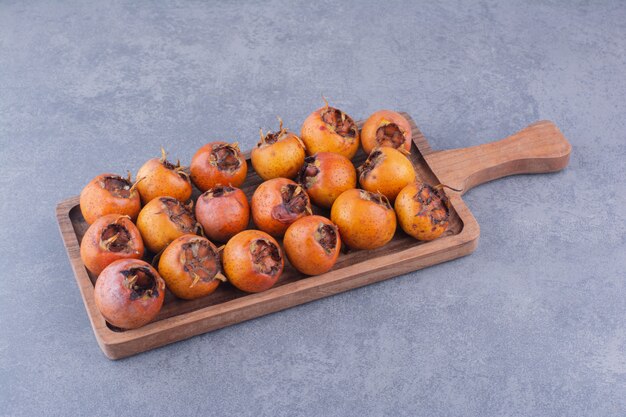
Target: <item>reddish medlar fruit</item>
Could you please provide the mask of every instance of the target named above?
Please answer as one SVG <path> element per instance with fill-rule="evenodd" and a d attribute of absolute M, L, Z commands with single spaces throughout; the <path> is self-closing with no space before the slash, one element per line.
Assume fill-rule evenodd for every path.
<path fill-rule="evenodd" d="M 153 320 L 159 312 L 163 304 L 165 291 L 165 283 L 154 268 L 142 260 L 128 259 L 122 259 L 112 263 L 103 270 L 96 281 L 94 295 L 96 306 L 107 321 L 114 326 L 124 329 L 134 329 L 142 326 Z"/>
<path fill-rule="evenodd" d="M 193 157 L 190 165 L 191 179 L 196 186 L 203 192 L 211 188 L 218 186 L 231 186 L 238 187 L 244 182 L 247 172 L 247 163 L 240 151 L 237 143 L 230 144 L 223 142 L 213 142 L 205 145 L 199 149 Z"/>
<path fill-rule="evenodd" d="M 239 289 L 246 292 L 260 292 L 271 288 L 282 274 L 284 266 L 284 259 L 280 248 L 276 240 L 266 233 L 256 230 L 246 230 L 238 234 L 228 241 L 224 248 L 222 260 L 224 270 L 230 282 Z"/>
<path fill-rule="evenodd" d="M 175 165 L 167 160 L 165 150 L 161 147 L 161 158 L 154 158 L 147 161 L 139 170 L 136 177 L 141 180 L 137 186 L 143 205 L 157 197 L 164 196 L 170 196 L 182 202 L 186 202 L 191 197 L 192 191 L 191 181 L 188 174 L 184 171 L 185 167 L 181 166 L 179 160 Z"/>
<path fill-rule="evenodd" d="M 107 266 L 114 261 L 127 258 L 138 259 L 142 259 L 144 252 L 144 245 L 139 231 L 127 215 L 110 214 L 99 218 L 89 227 L 84 235 L 80 245 L 80 254 L 83 262 L 87 269 L 97 276 Z"/>
<path fill-rule="evenodd" d="M 357 151 L 360 143 L 359 136 L 359 130 L 353 119 L 341 110 L 329 106 L 326 100 L 326 105 L 310 114 L 304 122 L 301 131 L 301 138 L 306 147 L 307 153 L 310 155 L 321 152 L 331 152 L 338 153 L 349 159 L 353 158 Z"/>
<path fill-rule="evenodd" d="M 152 252 L 157 253 L 162 250 L 175 239 L 185 234 L 192 234 L 197 232 L 200 228 L 192 212 L 190 207 L 184 205 L 177 199 L 170 197 L 157 197 L 146 205 L 141 211 L 137 220 L 137 226 L 143 238 L 145 246 Z"/>
<path fill-rule="evenodd" d="M 301 217 L 312 214 L 309 197 L 302 187 L 293 181 L 283 178 L 276 178 L 262 183 L 258 186 L 253 195 L 251 201 L 251 210 L 253 221 L 257 227 L 273 236 L 278 237 L 282 236 L 285 232 L 288 226 Z"/>
<path fill-rule="evenodd" d="M 195 209 L 195 214 L 198 221 L 202 226 L 205 234 L 209 239 L 221 242 L 225 242 L 238 233 L 246 229 L 249 223 L 250 209 L 247 198 L 243 191 L 237 188 L 228 186 L 219 186 L 208 190 L 198 198 Z"/>
<path fill-rule="evenodd" d="M 419 240 L 426 241 L 435 239 L 443 234 L 449 225 L 450 217 L 450 203 L 444 191 L 439 187 L 433 187 L 424 183 L 419 182 L 410 184 L 403 188 L 396 198 L 395 205 L 395 210 L 398 217 L 398 221 L 402 229 L 411 236 Z"/>
<path fill-rule="evenodd" d="M 404 154 L 397 150 L 389 147 L 375 148 L 367 159 L 357 170 L 359 177 L 359 182 L 362 188 L 368 191 L 381 193 L 391 201 L 394 201 L 401 189 L 411 182 L 415 181 L 416 176 L 414 168 L 411 162 Z"/>
<path fill-rule="evenodd" d="M 284 128 L 281 118 L 279 118 L 280 126 L 278 132 L 269 132 L 265 135 L 261 129 L 260 133 L 260 140 L 255 148 L 252 150 L 250 155 L 252 164 L 256 172 L 262 179 L 267 180 L 280 177 L 287 178 L 294 178 L 304 161 L 305 155 L 305 146 L 298 136 Z"/>
<path fill-rule="evenodd" d="M 220 258 L 217 248 L 206 238 L 195 235 L 183 235 L 172 242 L 161 254 L 158 265 L 158 271 L 165 281 L 167 286 L 177 297 L 185 299 L 196 299 L 213 293 L 221 282 L 227 280 L 220 271 Z"/>
<path fill-rule="evenodd" d="M 396 228 L 396 215 L 388 200 L 384 195 L 363 190 L 354 189 L 343 192 L 337 199 L 331 209 L 331 220 L 338 226 L 342 241 L 352 249 L 373 249 L 383 246 L 393 238 Z"/>
<path fill-rule="evenodd" d="M 130 178 L 130 173 L 126 179 L 118 175 L 108 173 L 99 175 L 90 181 L 82 190 L 80 196 L 80 206 L 81 212 L 86 222 L 91 224 L 98 218 L 108 214 L 129 215 L 133 221 L 135 220 L 141 208 L 141 203 L 139 194 L 136 188 L 138 183 L 132 184 Z"/>
<path fill-rule="evenodd" d="M 408 153 L 411 149 L 412 132 L 410 124 L 402 115 L 396 112 L 388 110 L 381 110 L 372 114 L 363 125 L 361 132 L 361 141 L 363 149 L 366 154 L 370 154 L 376 147 L 391 147 L 397 149 L 403 149 Z"/>
<path fill-rule="evenodd" d="M 306 157 L 303 165 L 298 175 L 298 181 L 307 192 L 314 204 L 321 207 L 330 208 L 337 197 L 343 192 L 349 189 L 356 187 L 357 180 L 355 167 L 347 158 L 337 153 L 325 152 L 321 152 L 314 155 Z"/>
<path fill-rule="evenodd" d="M 299 271 L 308 275 L 316 275 L 324 273 L 331 269 L 337 261 L 341 247 L 341 241 L 338 231 L 337 226 L 325 217 L 315 215 L 301 218 L 288 227 L 283 240 L 283 246 L 290 263 Z"/>

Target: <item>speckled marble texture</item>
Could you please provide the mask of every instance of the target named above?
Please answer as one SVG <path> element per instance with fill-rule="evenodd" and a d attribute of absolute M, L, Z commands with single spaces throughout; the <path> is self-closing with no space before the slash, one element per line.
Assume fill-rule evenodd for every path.
<path fill-rule="evenodd" d="M 78 415 L 405 416 L 625 416 L 626 408 L 626 4 L 622 1 L 402 2 L 235 1 L 231 2 L 38 2 L 4 1 L 0 3 L 0 210 L 0 416 Z M 464 199 L 482 226 L 480 244 L 474 255 L 211 333 L 118 362 L 107 361 L 96 344 L 53 218 L 55 202 L 76 194 L 97 173 L 134 171 L 148 158 L 158 155 L 161 144 L 185 163 L 206 140 L 237 139 L 245 149 L 256 143 L 258 127 L 275 128 L 277 114 L 296 131 L 308 113 L 321 105 L 321 93 L 359 119 L 382 107 L 409 111 L 436 149 L 464 147 L 502 138 L 539 119 L 554 120 L 574 146 L 569 168 L 557 174 L 511 177 L 473 189 Z"/>

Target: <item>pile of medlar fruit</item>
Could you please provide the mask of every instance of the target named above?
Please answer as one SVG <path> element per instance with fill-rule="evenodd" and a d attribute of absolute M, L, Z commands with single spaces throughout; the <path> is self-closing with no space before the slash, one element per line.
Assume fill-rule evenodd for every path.
<path fill-rule="evenodd" d="M 166 288 L 178 298 L 190 300 L 211 295 L 224 281 L 242 291 L 252 293 L 268 290 L 279 280 L 287 262 L 303 275 L 319 275 L 331 270 L 344 250 L 370 250 L 382 247 L 394 238 L 398 224 L 405 233 L 421 241 L 433 240 L 445 233 L 450 221 L 450 204 L 442 186 L 432 186 L 419 180 L 410 157 L 412 137 L 411 125 L 401 114 L 387 110 L 377 111 L 366 120 L 360 129 L 349 115 L 325 101 L 325 105 L 307 116 L 299 135 L 285 128 L 280 117 L 278 131 L 260 132 L 260 139 L 247 160 L 236 143 L 217 141 L 205 144 L 193 155 L 189 168 L 169 161 L 163 148 L 160 157 L 149 159 L 137 172 L 135 179 L 108 173 L 99 175 L 87 184 L 80 194 L 80 210 L 89 227 L 81 241 L 80 254 L 86 268 L 96 277 L 95 301 L 104 318 L 112 325 L 122 329 L 132 329 L 145 325 L 156 318 L 164 302 Z M 240 187 L 255 173 L 263 180 L 248 197 Z M 361 146 L 367 157 L 358 168 L 352 161 Z M 192 200 L 194 185 L 199 196 Z"/>

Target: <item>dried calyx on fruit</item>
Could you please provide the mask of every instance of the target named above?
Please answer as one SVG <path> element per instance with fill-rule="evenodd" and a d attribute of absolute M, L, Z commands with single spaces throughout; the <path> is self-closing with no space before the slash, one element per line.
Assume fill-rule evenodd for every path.
<path fill-rule="evenodd" d="M 102 177 L 100 182 L 100 186 L 110 192 L 113 196 L 121 198 L 129 198 L 136 187 L 140 180 L 137 181 L 133 184 L 131 180 L 131 175 L 129 172 L 127 178 L 123 178 L 117 175 L 109 175 Z"/>
<path fill-rule="evenodd" d="M 161 147 L 161 157 L 158 161 L 166 168 L 173 171 L 186 181 L 188 182 L 190 181 L 190 177 L 186 170 L 187 167 L 181 165 L 179 160 L 174 164 L 167 160 L 167 154 L 163 147 Z"/>
<path fill-rule="evenodd" d="M 211 189 L 210 189 L 204 193 L 203 193 L 201 197 L 205 199 L 217 198 L 222 197 L 231 193 L 236 190 L 234 189 L 236 188 L 229 186 L 217 186 Z"/>
<path fill-rule="evenodd" d="M 387 146 L 392 147 L 398 149 L 403 149 L 402 145 L 405 143 L 405 132 L 395 123 L 390 122 L 379 127 L 376 132 L 376 141 L 379 146 Z"/>
<path fill-rule="evenodd" d="M 298 174 L 297 181 L 306 189 L 312 186 L 315 182 L 316 178 L 320 171 L 319 167 L 319 163 L 317 160 L 317 154 L 315 155 L 305 157 L 304 164 Z"/>
<path fill-rule="evenodd" d="M 137 252 L 129 244 L 132 238 L 130 233 L 126 227 L 116 222 L 112 223 L 105 227 L 100 236 L 100 246 L 103 250 L 111 252 Z M 120 216 L 120 218 L 126 218 L 130 220 L 130 216 Z"/>
<path fill-rule="evenodd" d="M 379 110 L 369 116 L 363 125 L 360 132 L 362 145 L 364 151 L 369 154 L 377 147 L 387 147 L 403 151 L 408 154 L 411 150 L 411 142 L 412 132 L 410 124 L 402 114 L 388 110 Z"/>
<path fill-rule="evenodd" d="M 200 281 L 207 282 L 217 279 L 224 282 L 226 278 L 220 271 L 220 267 L 219 254 L 206 239 L 194 239 L 182 245 L 182 253 L 180 259 L 184 271 L 191 275 L 193 280 L 190 286 L 193 287 Z"/>
<path fill-rule="evenodd" d="M 433 224 L 434 225 L 448 221 L 450 214 L 450 203 L 446 194 L 444 193 L 442 188 L 447 186 L 441 184 L 437 186 L 433 187 L 425 183 L 422 183 L 413 197 L 416 202 L 420 203 L 420 209 L 414 216 L 428 216 Z M 452 190 L 459 191 L 454 189 Z"/>
<path fill-rule="evenodd" d="M 241 165 L 241 160 L 239 157 L 239 148 L 237 143 L 230 144 L 224 143 L 213 146 L 210 156 L 210 163 L 222 171 L 233 172 L 237 170 Z"/>
<path fill-rule="evenodd" d="M 141 298 L 155 298 L 159 296 L 159 291 L 156 279 L 149 268 L 145 267 L 132 267 L 128 269 L 120 272 L 124 277 L 123 285 L 130 290 L 130 300 L 135 300 Z"/>
<path fill-rule="evenodd" d="M 337 245 L 337 230 L 336 226 L 328 224 L 321 222 L 315 232 L 314 236 L 315 240 L 319 243 L 326 253 L 330 254 L 334 251 Z"/>
<path fill-rule="evenodd" d="M 358 128 L 352 118 L 342 111 L 336 108 L 329 106 L 328 102 L 324 97 L 325 105 L 321 112 L 321 120 L 328 125 L 329 129 L 344 137 L 355 138 L 358 132 Z"/>
<path fill-rule="evenodd" d="M 286 224 L 288 224 L 292 222 L 303 213 L 311 214 L 310 204 L 308 196 L 301 186 L 292 184 L 285 184 L 280 191 L 281 193 L 282 203 L 276 206 L 272 210 L 272 217 L 276 220 Z"/>
<path fill-rule="evenodd" d="M 382 194 L 370 192 L 365 190 L 359 190 L 359 197 L 364 200 L 371 201 L 386 208 L 387 209 L 391 209 L 392 207 L 388 198 Z"/>
<path fill-rule="evenodd" d="M 278 248 L 274 243 L 269 241 L 266 239 L 256 239 L 250 243 L 250 252 L 252 256 L 254 268 L 260 273 L 268 275 L 274 275 L 283 269 L 280 252 Z"/>
<path fill-rule="evenodd" d="M 370 154 L 366 160 L 361 166 L 357 168 L 357 172 L 360 177 L 365 177 L 377 166 L 382 163 L 385 158 L 383 152 L 377 149 Z"/>
<path fill-rule="evenodd" d="M 275 143 L 288 137 L 295 137 L 303 149 L 305 146 L 299 137 L 294 134 L 291 134 L 287 129 L 283 127 L 283 122 L 281 118 L 277 116 L 279 123 L 279 129 L 277 132 L 269 131 L 264 134 L 262 128 L 259 129 L 260 133 L 260 139 L 258 143 L 257 142 L 257 147 L 263 147 L 271 145 Z"/>
<path fill-rule="evenodd" d="M 190 202 L 189 206 L 184 205 L 179 201 L 170 197 L 161 197 L 160 199 L 164 211 L 172 222 L 178 226 L 180 230 L 186 233 L 196 233 L 201 227 L 197 222 L 192 213 L 192 206 L 193 202 Z"/>

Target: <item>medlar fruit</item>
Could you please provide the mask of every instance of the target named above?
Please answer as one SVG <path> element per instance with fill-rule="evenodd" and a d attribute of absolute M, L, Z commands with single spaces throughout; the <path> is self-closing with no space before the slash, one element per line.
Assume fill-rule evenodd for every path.
<path fill-rule="evenodd" d="M 101 217 L 91 224 L 84 235 L 80 245 L 80 252 L 81 258 L 87 269 L 97 276 L 101 273 L 103 269 L 115 260 L 131 258 L 134 259 L 142 259 L 144 252 L 144 245 L 139 231 L 127 215 L 110 214 Z"/>
<path fill-rule="evenodd" d="M 240 151 L 237 143 L 230 144 L 223 142 L 213 142 L 205 145 L 199 149 L 193 157 L 190 165 L 191 179 L 196 186 L 203 192 L 211 188 L 218 186 L 231 186 L 238 187 L 244 182 L 247 172 L 247 163 Z"/>
<path fill-rule="evenodd" d="M 262 179 L 267 180 L 280 177 L 289 178 L 294 178 L 304 161 L 305 155 L 305 146 L 298 136 L 284 128 L 281 118 L 279 118 L 280 126 L 278 132 L 269 132 L 265 135 L 260 129 L 260 140 L 257 145 L 251 152 L 250 156 L 252 165 L 257 173 Z"/>
<path fill-rule="evenodd" d="M 126 179 L 118 175 L 108 173 L 99 175 L 90 181 L 82 190 L 80 196 L 80 206 L 81 212 L 86 222 L 91 224 L 98 218 L 108 214 L 129 215 L 134 222 L 141 208 L 141 202 L 139 194 L 136 188 L 138 183 L 132 184 L 130 178 L 130 173 Z"/>
<path fill-rule="evenodd" d="M 163 304 L 165 292 L 165 283 L 156 270 L 149 264 L 141 260 L 129 259 L 122 259 L 112 263 L 101 272 L 95 284 L 94 295 L 96 306 L 107 321 L 114 326 L 124 329 L 134 329 L 142 326 L 153 320 L 159 312 Z"/>
<path fill-rule="evenodd" d="M 325 99 L 326 105 L 310 114 L 305 120 L 301 129 L 301 138 L 305 145 L 308 156 L 320 152 L 331 152 L 338 153 L 349 159 L 353 158 L 357 151 L 360 143 L 359 136 L 359 130 L 353 119 L 341 110 L 329 106 L 328 102 Z"/>
<path fill-rule="evenodd" d="M 405 186 L 398 195 L 395 202 L 395 210 L 398 217 L 398 221 L 402 229 L 411 236 L 419 240 L 426 241 L 435 239 L 443 234 L 449 226 L 450 218 L 450 204 L 448 198 L 443 190 L 439 187 L 433 187 L 427 184 L 420 182 L 416 182 Z"/>
<path fill-rule="evenodd" d="M 324 273 L 331 269 L 337 261 L 341 247 L 341 240 L 336 225 L 326 218 L 321 216 L 314 215 L 301 218 L 288 227 L 283 240 L 284 249 L 290 263 L 299 271 L 308 275 L 316 275 Z"/>
<path fill-rule="evenodd" d="M 381 193 L 391 201 L 394 201 L 401 189 L 411 182 L 415 181 L 416 176 L 414 168 L 411 162 L 404 154 L 397 150 L 389 147 L 375 148 L 367 159 L 357 170 L 359 177 L 359 182 L 362 188 L 368 191 Z"/>
<path fill-rule="evenodd" d="M 325 152 L 321 152 L 310 156 L 306 157 L 297 179 L 299 183 L 307 192 L 314 204 L 321 207 L 330 208 L 337 197 L 343 192 L 349 189 L 355 188 L 357 180 L 355 167 L 347 158 L 337 153 Z"/>
<path fill-rule="evenodd" d="M 145 246 L 152 252 L 157 253 L 164 249 L 165 247 L 177 238 L 185 234 L 195 234 L 200 228 L 190 208 L 184 205 L 179 200 L 169 197 L 158 197 L 148 203 L 140 212 L 137 221 L 137 226 L 143 238 Z"/>
<path fill-rule="evenodd" d="M 393 238 L 396 228 L 396 215 L 385 195 L 358 189 L 346 190 L 339 196 L 331 208 L 331 221 L 338 226 L 341 238 L 345 244 L 354 249 L 373 249 L 383 246 Z"/>
<path fill-rule="evenodd" d="M 188 201 L 192 193 L 192 188 L 190 179 L 188 174 L 184 171 L 185 167 L 181 166 L 179 160 L 175 165 L 167 160 L 165 151 L 161 147 L 161 158 L 154 158 L 147 161 L 139 170 L 136 178 L 141 179 L 137 186 L 143 205 L 157 197 L 164 196 L 170 196 L 182 202 Z"/>
<path fill-rule="evenodd" d="M 220 258 L 217 248 L 206 238 L 195 235 L 183 235 L 172 242 L 161 254 L 158 265 L 158 271 L 165 281 L 167 286 L 177 297 L 185 299 L 196 299 L 213 293 L 221 282 L 227 280 L 220 271 Z"/>
<path fill-rule="evenodd" d="M 302 187 L 293 181 L 283 178 L 276 178 L 264 182 L 258 186 L 253 195 L 251 201 L 251 211 L 253 220 L 256 226 L 261 230 L 266 232 L 275 237 L 281 237 L 285 232 L 288 226 L 301 217 L 312 214 L 309 197 Z"/>
<path fill-rule="evenodd" d="M 281 250 L 276 240 L 266 233 L 256 230 L 246 230 L 238 234 L 228 241 L 224 248 L 222 260 L 224 270 L 230 282 L 239 289 L 246 292 L 259 292 L 264 291 L 272 287 L 283 272 L 284 262 Z"/>
<path fill-rule="evenodd" d="M 225 242 L 238 233 L 246 229 L 249 223 L 250 213 L 250 209 L 247 198 L 243 191 L 237 188 L 228 186 L 218 186 L 208 190 L 199 197 L 196 204 L 195 211 L 196 218 L 203 228 L 205 235 L 212 240 L 221 242 Z"/>
<path fill-rule="evenodd" d="M 397 149 L 403 149 L 408 153 L 411 149 L 412 132 L 409 122 L 400 114 L 396 112 L 388 110 L 381 110 L 372 114 L 363 125 L 361 132 L 361 141 L 363 149 L 366 154 L 370 154 L 376 147 L 391 147 Z"/>

